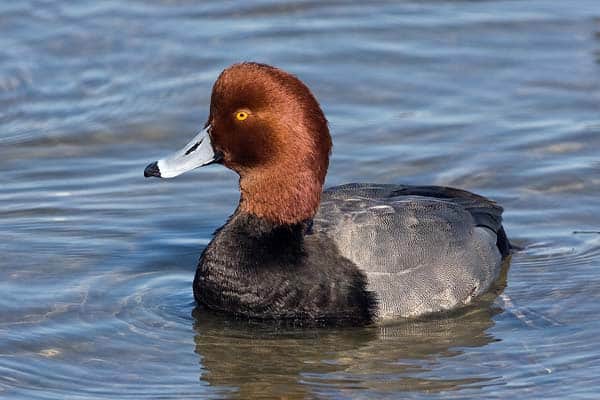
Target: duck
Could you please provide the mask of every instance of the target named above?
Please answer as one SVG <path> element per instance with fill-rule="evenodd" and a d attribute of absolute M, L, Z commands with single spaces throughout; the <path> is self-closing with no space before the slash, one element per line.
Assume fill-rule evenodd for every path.
<path fill-rule="evenodd" d="M 311 90 L 296 76 L 276 67 L 256 62 L 243 62 L 229 66 L 220 73 L 212 89 L 208 119 L 201 131 L 182 149 L 147 166 L 144 171 L 145 177 L 172 178 L 192 169 L 213 164 L 223 165 L 239 175 L 240 203 L 223 226 L 216 230 L 210 242 L 201 253 L 193 283 L 194 300 L 202 309 L 239 319 L 332 325 L 363 325 L 442 314 L 467 306 L 491 289 L 501 273 L 503 262 L 511 254 L 511 246 L 502 224 L 503 208 L 493 201 L 468 191 L 449 187 L 370 183 L 350 183 L 323 189 L 332 147 L 327 119 Z"/>

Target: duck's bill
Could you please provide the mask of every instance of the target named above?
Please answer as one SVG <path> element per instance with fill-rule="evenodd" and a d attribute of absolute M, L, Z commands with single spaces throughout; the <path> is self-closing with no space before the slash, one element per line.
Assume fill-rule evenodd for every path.
<path fill-rule="evenodd" d="M 171 178 L 179 175 L 187 171 L 219 161 L 220 157 L 215 152 L 212 145 L 209 134 L 210 128 L 210 124 L 191 140 L 185 147 L 165 158 L 159 160 L 148 165 L 144 171 L 144 176 L 147 177 L 153 176 L 163 178 Z"/>

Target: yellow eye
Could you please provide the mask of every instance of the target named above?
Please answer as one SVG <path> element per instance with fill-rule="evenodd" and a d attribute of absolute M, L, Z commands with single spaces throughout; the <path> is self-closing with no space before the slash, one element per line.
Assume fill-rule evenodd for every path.
<path fill-rule="evenodd" d="M 238 111 L 236 114 L 236 119 L 240 121 L 242 121 L 248 118 L 249 114 L 248 112 L 244 111 Z"/>

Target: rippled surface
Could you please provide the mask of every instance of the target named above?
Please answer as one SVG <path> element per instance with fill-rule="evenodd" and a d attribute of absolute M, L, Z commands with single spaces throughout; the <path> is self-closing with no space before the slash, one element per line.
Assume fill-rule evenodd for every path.
<path fill-rule="evenodd" d="M 600 4 L 596 1 L 458 1 L 370 2 L 361 6 L 317 1 L 278 2 L 106 1 L 2 1 L 0 13 L 0 397 L 9 399 L 322 398 L 348 399 L 405 398 L 521 398 L 594 399 L 600 391 L 600 200 Z M 144 180 L 141 174 L 146 163 L 184 144 L 206 119 L 210 88 L 219 71 L 230 63 L 248 59 L 271 63 L 296 73 L 312 87 L 330 120 L 335 146 L 328 184 L 359 181 L 455 185 L 479 192 L 500 201 L 506 207 L 506 227 L 514 241 L 525 248 L 513 257 L 506 290 L 499 298 L 447 318 L 380 328 L 304 330 L 232 322 L 194 310 L 191 283 L 199 253 L 237 203 L 236 176 L 216 165 L 171 181 Z"/>

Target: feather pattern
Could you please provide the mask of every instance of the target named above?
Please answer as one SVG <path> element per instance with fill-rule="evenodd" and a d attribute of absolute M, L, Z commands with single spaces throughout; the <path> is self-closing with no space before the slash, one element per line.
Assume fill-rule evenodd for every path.
<path fill-rule="evenodd" d="M 502 208 L 490 200 L 463 190 L 433 186 L 415 186 L 372 184 L 348 184 L 327 189 L 323 194 L 321 205 L 313 221 L 312 231 L 327 235 L 337 246 L 339 252 L 353 262 L 366 275 L 368 282 L 367 289 L 373 292 L 378 301 L 378 318 L 408 317 L 448 310 L 467 304 L 475 297 L 487 291 L 500 273 L 502 257 L 508 254 L 508 244 L 502 228 Z"/>

